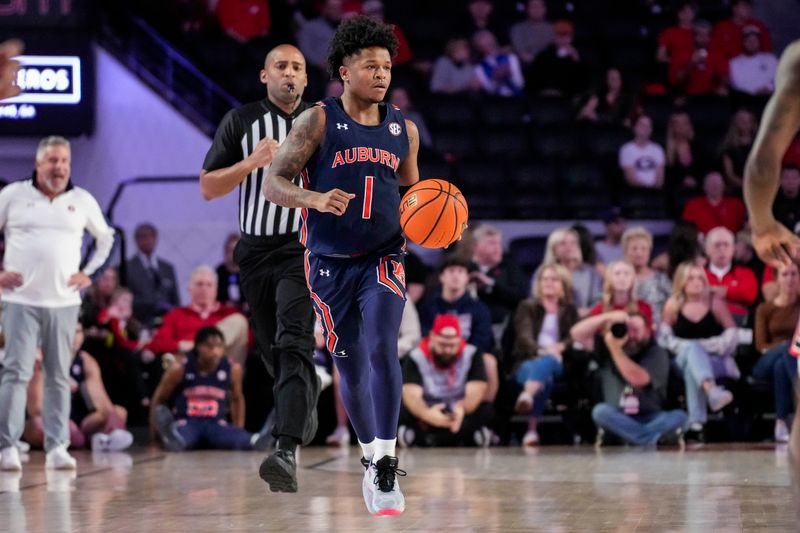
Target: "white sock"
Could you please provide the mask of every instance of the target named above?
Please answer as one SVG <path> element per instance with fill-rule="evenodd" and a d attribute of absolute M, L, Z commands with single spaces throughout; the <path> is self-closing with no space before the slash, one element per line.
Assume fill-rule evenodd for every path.
<path fill-rule="evenodd" d="M 374 456 L 378 458 L 378 460 L 386 456 L 396 457 L 396 454 L 395 452 L 397 439 L 396 438 L 387 440 L 375 438 L 374 443 Z"/>
<path fill-rule="evenodd" d="M 363 455 L 366 460 L 371 461 L 375 454 L 375 448 L 377 439 L 374 439 L 370 442 L 365 444 L 359 440 L 359 445 L 361 446 Z"/>

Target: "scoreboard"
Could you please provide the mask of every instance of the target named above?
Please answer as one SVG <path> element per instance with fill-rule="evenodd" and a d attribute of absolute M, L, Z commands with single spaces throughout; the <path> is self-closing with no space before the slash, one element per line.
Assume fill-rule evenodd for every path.
<path fill-rule="evenodd" d="M 78 136 L 92 133 L 94 125 L 94 56 L 89 29 L 88 0 L 0 0 L 0 41 L 13 37 L 21 39 L 25 44 L 24 54 L 16 59 L 22 64 L 15 81 L 22 91 L 19 96 L 0 101 L 0 136 L 40 136 L 51 135 Z"/>

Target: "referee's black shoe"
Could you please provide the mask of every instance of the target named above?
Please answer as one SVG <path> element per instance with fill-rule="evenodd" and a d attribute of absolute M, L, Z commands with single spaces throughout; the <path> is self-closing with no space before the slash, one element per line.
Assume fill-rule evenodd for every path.
<path fill-rule="evenodd" d="M 277 451 L 266 458 L 261 464 L 259 471 L 259 475 L 264 481 L 268 483 L 269 487 L 272 492 L 297 492 L 298 488 L 296 474 L 296 461 L 294 452 L 286 449 L 278 449 Z"/>

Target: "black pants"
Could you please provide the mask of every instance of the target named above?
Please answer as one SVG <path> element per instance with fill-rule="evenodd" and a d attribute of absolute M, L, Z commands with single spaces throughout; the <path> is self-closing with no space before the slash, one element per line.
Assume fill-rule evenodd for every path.
<path fill-rule="evenodd" d="M 314 318 L 303 266 L 303 248 L 294 236 L 264 239 L 242 235 L 234 253 L 234 258 L 240 268 L 240 286 L 251 311 L 256 343 L 269 373 L 274 378 L 275 426 L 273 433 L 276 437 L 287 436 L 308 443 L 315 435 L 307 435 L 310 418 L 316 408 L 319 386 L 313 360 L 314 338 Z"/>
<path fill-rule="evenodd" d="M 475 446 L 473 435 L 475 431 L 489 424 L 493 415 L 493 405 L 487 402 L 482 402 L 474 412 L 465 416 L 459 433 L 453 433 L 447 428 L 434 428 L 422 423 L 409 412 L 404 405 L 401 407 L 400 424 L 413 428 L 415 432 L 415 438 L 412 445 L 432 447 L 445 446 Z"/>

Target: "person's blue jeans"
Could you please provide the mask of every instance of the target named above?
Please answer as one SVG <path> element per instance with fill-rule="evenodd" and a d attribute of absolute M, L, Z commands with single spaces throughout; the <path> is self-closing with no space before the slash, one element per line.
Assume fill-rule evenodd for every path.
<path fill-rule="evenodd" d="M 798 373 L 798 359 L 789 355 L 788 350 L 776 360 L 774 367 L 774 387 L 776 414 L 778 420 L 787 420 L 793 408 L 793 388 L 797 385 Z"/>
<path fill-rule="evenodd" d="M 780 420 L 786 420 L 793 407 L 792 386 L 797 376 L 796 359 L 788 354 L 789 340 L 764 352 L 753 367 L 752 374 L 754 378 L 768 383 L 773 387 L 776 418 Z"/>
<path fill-rule="evenodd" d="M 688 418 L 686 413 L 682 410 L 662 411 L 650 414 L 629 416 L 623 413 L 619 407 L 606 403 L 599 403 L 593 408 L 592 417 L 596 425 L 604 430 L 612 432 L 627 442 L 636 445 L 643 445 L 656 444 L 662 435 L 686 426 Z"/>
<path fill-rule="evenodd" d="M 537 417 L 543 413 L 549 398 L 552 392 L 554 381 L 563 375 L 563 365 L 554 355 L 544 355 L 531 360 L 527 360 L 521 365 L 516 374 L 516 380 L 520 385 L 524 387 L 526 382 L 531 381 L 536 381 L 542 383 L 542 387 L 534 397 L 534 406 L 531 415 Z"/>
<path fill-rule="evenodd" d="M 687 342 L 685 346 L 676 356 L 675 361 L 683 373 L 685 385 L 685 394 L 689 418 L 692 423 L 706 424 L 707 416 L 707 400 L 703 385 L 705 381 L 714 379 L 714 373 L 711 362 L 711 357 L 698 342 Z"/>

